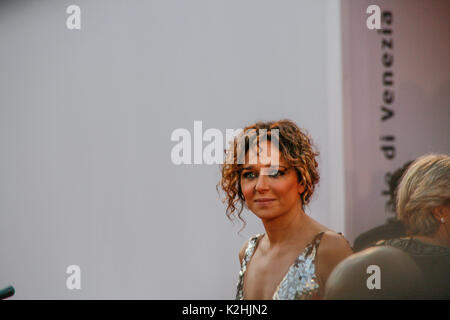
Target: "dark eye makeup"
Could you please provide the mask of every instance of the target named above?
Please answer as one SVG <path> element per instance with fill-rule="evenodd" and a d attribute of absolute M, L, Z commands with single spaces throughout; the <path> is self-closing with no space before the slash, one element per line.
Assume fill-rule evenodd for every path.
<path fill-rule="evenodd" d="M 267 172 L 266 175 L 273 178 L 279 177 L 284 175 L 286 170 L 282 169 L 270 169 L 265 172 Z M 242 177 L 247 179 L 251 179 L 256 178 L 259 174 L 259 172 L 257 171 L 245 171 L 250 169 L 244 169 L 243 174 L 242 172 Z"/>

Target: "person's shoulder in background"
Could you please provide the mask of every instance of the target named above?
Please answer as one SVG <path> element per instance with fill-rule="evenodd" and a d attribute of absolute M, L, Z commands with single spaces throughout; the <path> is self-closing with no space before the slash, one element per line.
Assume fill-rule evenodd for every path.
<path fill-rule="evenodd" d="M 388 220 L 385 224 L 378 226 L 365 232 L 361 234 L 355 239 L 353 247 L 354 251 L 358 252 L 370 247 L 380 240 L 385 240 L 404 237 L 406 236 L 406 229 L 404 225 L 401 221 L 394 219 Z"/>

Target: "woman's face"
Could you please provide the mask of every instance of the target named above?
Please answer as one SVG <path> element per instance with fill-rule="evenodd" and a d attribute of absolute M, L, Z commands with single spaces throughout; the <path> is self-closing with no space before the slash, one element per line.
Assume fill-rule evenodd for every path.
<path fill-rule="evenodd" d="M 264 146 L 268 148 L 267 155 L 263 145 L 260 149 L 260 154 L 256 155 L 256 148 L 250 149 L 246 156 L 246 160 L 240 177 L 241 190 L 248 208 L 257 216 L 262 219 L 273 219 L 292 211 L 302 207 L 300 194 L 304 191 L 304 186 L 299 183 L 295 167 L 290 167 L 287 162 L 282 156 L 280 152 L 276 152 L 279 156 L 279 162 L 271 161 L 271 148 L 270 141 Z M 248 159 L 257 159 L 257 164 L 250 164 Z"/>

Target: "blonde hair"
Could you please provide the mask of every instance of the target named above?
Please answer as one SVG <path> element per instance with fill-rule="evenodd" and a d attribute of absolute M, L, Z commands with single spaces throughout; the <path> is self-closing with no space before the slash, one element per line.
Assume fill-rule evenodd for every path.
<path fill-rule="evenodd" d="M 429 154 L 418 158 L 409 168 L 405 173 L 399 185 L 397 193 L 397 211 L 398 219 L 403 221 L 411 235 L 433 235 L 437 230 L 440 222 L 435 219 L 432 212 L 434 208 L 447 203 L 450 199 L 450 157 L 446 155 Z"/>

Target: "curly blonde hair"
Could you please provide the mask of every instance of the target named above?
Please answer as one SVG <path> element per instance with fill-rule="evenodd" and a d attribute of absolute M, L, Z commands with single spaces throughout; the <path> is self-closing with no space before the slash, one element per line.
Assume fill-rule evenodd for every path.
<path fill-rule="evenodd" d="M 306 131 L 302 131 L 292 120 L 282 119 L 284 120 L 265 122 L 258 122 L 246 127 L 230 144 L 229 148 L 225 152 L 228 160 L 221 166 L 222 178 L 218 184 L 225 193 L 225 199 L 222 201 L 227 204 L 226 215 L 231 221 L 236 212 L 238 217 L 244 224 L 243 229 L 246 224 L 245 220 L 240 217 L 245 204 L 245 200 L 241 190 L 241 172 L 244 165 L 238 160 L 239 148 L 245 148 L 241 154 L 246 154 L 252 145 L 252 142 L 261 138 L 269 141 L 276 140 L 281 154 L 288 164 L 296 169 L 298 179 L 303 184 L 305 188 L 301 195 L 302 205 L 303 207 L 308 204 L 318 182 L 320 177 L 317 169 L 318 165 L 316 158 L 319 154 Z M 272 130 L 278 133 L 272 135 Z"/>

